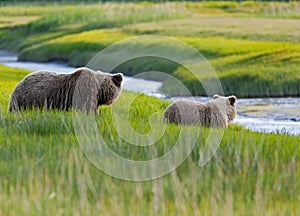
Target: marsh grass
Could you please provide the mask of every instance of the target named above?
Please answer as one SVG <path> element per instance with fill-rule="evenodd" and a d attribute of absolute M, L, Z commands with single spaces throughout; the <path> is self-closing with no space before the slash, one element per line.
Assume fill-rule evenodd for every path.
<path fill-rule="evenodd" d="M 41 17 L 40 18 L 25 25 L 15 26 L 11 29 L 14 33 L 15 37 L 13 41 L 10 39 L 11 35 L 11 31 L 3 31 L 0 40 L 3 48 L 14 50 L 20 50 L 45 40 L 40 40 L 40 35 L 48 36 L 47 39 L 48 40 L 64 35 L 77 32 L 81 32 L 93 29 L 110 28 L 119 27 L 128 24 L 144 22 L 155 22 L 157 21 L 182 17 L 185 11 L 178 5 L 173 3 L 159 4 L 145 3 L 135 4 L 131 3 L 123 4 L 110 3 L 102 4 L 51 4 L 42 6 L 32 5 L 26 5 L 20 10 L 18 10 L 18 5 L 8 5 L 0 9 L 4 17 L 9 16 L 33 15 Z M 24 41 L 24 37 L 30 38 L 29 41 Z"/>
<path fill-rule="evenodd" d="M 251 132 L 239 126 L 232 125 L 226 130 L 218 151 L 207 165 L 198 167 L 199 154 L 204 147 L 209 131 L 206 127 L 199 129 L 196 146 L 190 155 L 179 168 L 167 175 L 154 181 L 140 182 L 128 182 L 116 179 L 105 174 L 88 161 L 79 146 L 74 130 L 72 113 L 55 111 L 46 112 L 38 110 L 14 114 L 7 113 L 9 96 L 16 84 L 26 75 L 28 71 L 0 66 L 0 215 L 100 215 L 192 215 L 299 215 L 300 189 L 299 181 L 300 177 L 300 137 L 286 134 L 266 134 Z M 179 3 L 157 4 L 148 3 L 130 4 L 101 4 L 81 5 L 63 4 L 42 6 L 38 5 L 8 5 L 0 8 L 2 24 L 0 34 L 1 47 L 20 52 L 20 59 L 47 61 L 55 59 L 63 59 L 74 65 L 82 65 L 98 50 L 116 41 L 134 35 L 147 34 L 158 34 L 175 36 L 195 47 L 205 54 L 218 73 L 226 92 L 248 96 L 250 91 L 260 96 L 299 95 L 299 42 L 297 25 L 299 16 L 299 6 L 298 2 L 286 3 L 245 2 L 241 3 L 225 2 L 206 2 L 204 3 Z M 152 148 L 134 146 L 120 138 L 115 127 L 113 112 L 123 113 L 124 122 L 117 122 L 129 137 L 132 130 L 144 135 L 152 132 L 151 121 L 158 120 L 168 103 L 154 98 L 127 92 L 123 92 L 117 103 L 112 107 L 101 107 L 96 120 L 99 132 L 112 150 L 129 159 L 143 160 L 162 155 L 171 148 L 178 137 L 180 126 L 168 124 L 163 138 L 158 140 Z M 183 80 L 194 94 L 199 94 L 201 90 L 191 75 L 178 66 L 171 65 L 169 73 Z M 166 128 L 165 123 L 156 123 L 154 137 L 159 135 Z M 278 32 L 260 25 L 263 17 L 273 18 L 263 20 L 277 27 Z M 136 97 L 129 109 L 121 105 Z M 250 22 L 252 31 L 246 32 L 243 27 Z M 129 74 L 134 75 L 134 71 L 129 71 L 130 65 L 125 65 Z M 191 138 L 195 137 L 193 127 L 190 127 Z M 217 25 L 220 18 L 224 21 L 222 26 Z M 169 64 L 163 63 L 161 69 L 167 68 Z M 24 16 L 28 17 L 21 22 L 19 18 Z M 294 33 L 289 30 L 295 26 Z M 166 88 L 166 92 L 174 91 Z M 129 128 L 125 121 L 129 121 Z M 202 19 L 206 22 L 197 22 Z"/>
<path fill-rule="evenodd" d="M 252 41 L 262 41 L 299 42 L 299 32 L 300 30 L 298 26 L 299 20 L 297 19 L 290 19 L 272 18 L 252 17 L 228 16 L 220 14 L 215 14 L 213 15 L 202 15 L 183 19 L 167 20 L 160 21 L 159 23 L 153 23 L 133 24 L 124 26 L 122 30 L 127 33 L 140 35 L 147 34 L 155 34 L 171 36 L 211 37 L 216 37 L 216 36 L 228 38 L 246 39 Z"/>
<path fill-rule="evenodd" d="M 113 214 L 120 215 L 126 214 L 137 215 L 171 215 L 175 214 L 186 215 L 198 214 L 205 215 L 218 214 L 239 215 L 252 214 L 271 215 L 298 215 L 300 211 L 298 204 L 300 200 L 299 171 L 300 137 L 276 134 L 264 134 L 251 132 L 239 126 L 231 125 L 225 132 L 220 147 L 209 163 L 202 167 L 198 166 L 199 154 L 205 145 L 209 131 L 208 127 L 199 129 L 199 134 L 196 145 L 190 156 L 184 161 L 178 169 L 163 177 L 152 181 L 140 182 L 129 182 L 116 179 L 105 174 L 88 161 L 80 148 L 74 131 L 71 112 L 51 111 L 47 112 L 38 110 L 12 114 L 6 112 L 9 95 L 16 83 L 24 77 L 27 71 L 8 68 L 1 66 L 0 71 L 0 176 L 0 214 L 5 215 L 51 215 L 56 214 L 77 215 L 109 215 Z M 155 98 L 128 92 L 123 92 L 116 104 L 111 107 L 100 107 L 100 113 L 96 118 L 99 133 L 106 141 L 110 148 L 124 157 L 136 160 L 142 160 L 162 155 L 172 147 L 178 136 L 181 127 L 172 124 L 168 125 L 163 138 L 150 148 L 134 146 L 119 138 L 114 127 L 113 113 L 118 112 L 124 120 L 128 120 L 132 128 L 123 128 L 128 132 L 132 129 L 139 133 L 144 134 L 151 132 L 151 116 L 156 113 L 160 115 L 168 103 Z M 156 122 L 156 129 L 163 130 L 165 124 Z M 130 101 L 135 98 L 131 106 L 127 109 L 126 101 Z M 128 126 L 120 121 L 121 127 Z"/>
<path fill-rule="evenodd" d="M 242 39 L 230 39 L 222 37 L 178 37 L 178 39 L 199 50 L 209 61 L 215 70 L 222 84 L 225 94 L 235 94 L 240 97 L 299 96 L 300 92 L 298 83 L 299 77 L 298 71 L 300 56 L 299 57 L 300 46 L 297 44 L 277 42 L 250 41 Z M 75 66 L 83 66 L 100 50 L 117 41 L 131 37 L 134 35 L 125 34 L 117 30 L 91 30 L 83 33 L 68 35 L 25 49 L 20 53 L 19 58 L 24 60 L 47 61 L 58 59 L 63 59 L 68 61 Z M 148 57 L 143 59 L 134 59 L 119 66 L 114 70 L 117 72 L 121 71 L 128 75 L 135 75 L 145 71 L 161 71 L 172 75 L 182 81 L 194 95 L 205 95 L 205 92 L 197 79 L 183 68 L 179 64 L 161 59 L 156 59 Z M 150 49 L 152 40 L 145 41 L 141 44 L 134 44 L 123 47 L 129 53 L 136 49 Z M 161 49 L 172 49 L 176 51 L 178 55 L 183 51 L 178 49 L 175 45 L 169 44 L 161 44 Z M 170 83 L 165 82 L 162 90 L 170 95 L 175 93 Z M 113 58 L 116 58 L 124 52 L 119 51 Z M 157 45 L 152 47 L 157 48 Z"/>
<path fill-rule="evenodd" d="M 84 66 L 96 53 L 115 42 L 134 36 L 149 34 L 172 36 L 185 42 L 200 51 L 211 63 L 221 80 L 225 94 L 235 94 L 240 97 L 300 96 L 299 85 L 299 36 L 300 32 L 298 15 L 300 6 L 297 2 L 284 3 L 280 2 L 247 2 L 242 3 L 232 2 L 213 2 L 151 3 L 147 2 L 139 3 L 116 3 L 72 4 L 20 5 L 6 5 L 0 9 L 3 25 L 0 31 L 0 47 L 18 52 L 19 60 L 46 62 L 56 60 L 62 60 L 73 66 Z M 148 59 L 135 59 L 121 65 L 117 69 L 128 75 L 135 75 L 141 72 L 150 70 L 161 71 L 172 75 L 181 80 L 194 95 L 206 95 L 202 87 L 194 77 L 178 64 L 162 60 Z M 162 90 L 169 95 L 175 92 L 169 82 L 165 82 Z M 138 44 L 139 47 L 147 46 L 152 41 L 146 41 L 142 44 Z M 19 24 L 18 17 L 28 17 Z M 137 48 L 129 46 L 125 49 L 132 50 Z M 174 50 L 179 53 L 181 52 L 173 47 L 168 47 Z M 15 18 L 16 22 L 10 22 Z M 152 77 L 146 77 L 152 79 L 157 79 Z M 163 44 L 162 49 L 166 48 Z"/>
<path fill-rule="evenodd" d="M 242 97 L 295 96 L 299 96 L 299 78 L 298 74 L 299 60 L 299 31 L 297 19 L 281 19 L 279 11 L 276 18 L 266 18 L 270 7 L 287 9 L 273 9 L 277 11 L 287 10 L 297 12 L 299 4 L 293 3 L 242 3 L 228 2 L 218 3 L 209 2 L 205 3 L 179 3 L 157 4 L 148 3 L 140 4 L 113 4 L 75 5 L 48 5 L 50 7 L 30 6 L 17 12 L 13 10 L 18 6 L 7 6 L 1 9 L 2 13 L 12 17 L 30 14 L 41 17 L 23 26 L 8 28 L 0 32 L 1 45 L 8 49 L 18 50 L 20 60 L 31 61 L 42 61 L 63 60 L 74 66 L 83 66 L 100 50 L 117 41 L 138 35 L 153 34 L 172 36 L 185 42 L 199 50 L 210 62 L 215 69 L 223 85 L 225 94 L 235 94 Z M 141 71 L 150 70 L 162 71 L 178 78 L 185 84 L 194 95 L 204 95 L 205 93 L 199 82 L 177 64 L 161 61 L 136 59 L 121 65 L 118 69 L 127 75 L 135 75 Z M 166 81 L 162 90 L 169 94 L 175 93 L 169 83 Z M 261 18 L 251 17 L 251 13 L 257 15 Z M 141 46 L 145 46 L 149 42 L 145 41 Z M 49 16 L 48 13 L 57 15 Z M 14 31 L 13 36 L 10 31 Z"/>

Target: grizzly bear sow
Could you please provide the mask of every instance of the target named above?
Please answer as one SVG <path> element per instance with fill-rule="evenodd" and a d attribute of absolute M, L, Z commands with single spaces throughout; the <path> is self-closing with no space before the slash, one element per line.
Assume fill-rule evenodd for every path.
<path fill-rule="evenodd" d="M 196 125 L 203 126 L 220 128 L 221 127 L 227 127 L 228 123 L 234 119 L 236 115 L 236 96 L 223 97 L 218 95 L 214 95 L 212 100 L 208 101 L 207 103 L 203 103 L 186 100 L 180 100 L 173 103 L 165 110 L 164 116 L 166 121 L 177 124 L 192 125 Z"/>
<path fill-rule="evenodd" d="M 18 111 L 22 109 L 40 108 L 49 109 L 69 110 L 72 107 L 81 110 L 96 111 L 100 105 L 110 105 L 118 96 L 121 90 L 121 84 L 124 76 L 121 73 L 117 74 L 110 74 L 99 71 L 94 71 L 87 68 L 79 68 L 74 72 L 69 74 L 44 71 L 40 71 L 34 72 L 28 75 L 20 82 L 18 84 L 13 91 L 11 96 L 8 111 Z"/>

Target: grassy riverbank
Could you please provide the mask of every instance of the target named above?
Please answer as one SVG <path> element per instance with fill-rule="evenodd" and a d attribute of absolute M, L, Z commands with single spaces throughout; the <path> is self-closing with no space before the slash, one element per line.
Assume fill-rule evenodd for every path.
<path fill-rule="evenodd" d="M 100 171 L 88 161 L 79 147 L 75 134 L 72 121 L 72 113 L 55 111 L 47 112 L 30 111 L 19 114 L 10 114 L 6 112 L 9 96 L 16 83 L 26 75 L 27 71 L 8 68 L 0 65 L 0 211 L 0 215 L 72 215 L 76 214 L 85 215 L 127 215 L 171 215 L 175 214 L 184 215 L 196 214 L 201 215 L 223 214 L 232 215 L 299 215 L 300 188 L 299 184 L 300 172 L 300 137 L 275 134 L 263 134 L 251 132 L 240 127 L 232 125 L 226 130 L 218 151 L 207 165 L 203 167 L 198 167 L 199 151 L 203 146 L 209 133 L 209 129 L 200 129 L 200 135 L 197 139 L 196 145 L 192 153 L 179 168 L 167 175 L 157 180 L 137 183 L 122 181 L 111 177 Z M 119 138 L 113 126 L 111 111 L 112 107 L 102 107 L 96 119 L 99 133 L 114 151 L 127 158 L 137 160 L 143 160 L 162 155 L 172 147 L 178 136 L 180 128 L 169 124 L 163 137 L 151 147 L 137 147 L 129 144 Z M 128 113 L 131 126 L 139 133 L 150 132 L 149 116 L 155 112 L 161 114 L 168 104 L 155 98 L 124 92 L 112 108 L 122 113 L 126 113 L 123 104 L 132 98 L 136 97 Z M 164 123 L 158 123 L 155 129 L 159 134 L 163 130 Z M 190 138 L 195 137 L 193 129 Z"/>
<path fill-rule="evenodd" d="M 29 5 L 24 4 L 8 5 L 0 8 L 0 47 L 6 49 L 18 52 L 20 60 L 31 61 L 42 61 L 63 60 L 74 66 L 83 66 L 100 50 L 117 41 L 134 36 L 149 34 L 171 36 L 183 41 L 197 49 L 205 56 L 218 74 L 226 94 L 234 94 L 241 97 L 300 96 L 300 77 L 299 73 L 300 61 L 300 46 L 299 41 L 300 27 L 300 4 L 296 2 L 285 3 L 273 2 L 217 2 L 189 3 L 185 2 L 169 3 L 144 3 L 67 4 Z M 171 62 L 154 62 L 150 60 L 140 64 L 135 61 L 130 62 L 121 69 L 125 74 L 132 75 L 148 70 L 156 70 L 171 74 L 182 81 L 194 95 L 205 95 L 203 89 L 197 80 L 178 65 Z M 166 82 L 162 90 L 170 94 L 174 93 L 174 89 L 170 88 L 170 84 Z M 151 45 L 150 41 L 143 41 L 143 46 Z M 177 52 L 181 52 L 170 45 Z"/>

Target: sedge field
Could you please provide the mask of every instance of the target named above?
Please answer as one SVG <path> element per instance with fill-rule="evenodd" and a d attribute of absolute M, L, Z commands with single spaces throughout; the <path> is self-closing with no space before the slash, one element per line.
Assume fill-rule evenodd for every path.
<path fill-rule="evenodd" d="M 8 68 L 1 65 L 0 72 L 0 149 L 0 204 L 0 214 L 5 215 L 99 215 L 172 215 L 240 215 L 298 215 L 300 211 L 298 204 L 300 200 L 299 170 L 300 162 L 300 136 L 255 133 L 238 126 L 232 125 L 225 131 L 221 144 L 212 159 L 203 167 L 198 166 L 199 156 L 205 146 L 209 132 L 209 128 L 189 128 L 190 137 L 187 141 L 193 140 L 197 143 L 190 156 L 174 171 L 158 179 L 144 182 L 130 182 L 114 178 L 97 169 L 85 156 L 78 144 L 72 121 L 72 113 L 55 111 L 47 112 L 37 110 L 13 114 L 6 113 L 10 93 L 14 87 L 29 71 Z M 100 113 L 96 118 L 99 133 L 113 151 L 129 159 L 136 160 L 147 160 L 159 157 L 171 149 L 179 136 L 180 126 L 168 125 L 162 138 L 150 147 L 142 147 L 134 146 L 119 138 L 115 129 L 111 111 L 112 107 L 100 107 Z M 155 98 L 128 92 L 123 92 L 113 107 L 117 112 L 128 114 L 131 127 L 139 133 L 143 134 L 151 132 L 149 117 L 154 113 L 162 114 L 168 103 Z M 165 124 L 156 122 L 155 132 L 159 135 Z M 124 109 L 124 104 L 132 98 L 136 98 L 128 110 Z M 120 124 L 126 134 L 127 125 Z"/>
<path fill-rule="evenodd" d="M 300 4 L 296 2 L 285 3 L 275 2 L 241 2 L 205 2 L 201 3 L 185 2 L 154 3 L 148 2 L 135 3 L 61 4 L 32 5 L 24 4 L 5 5 L 0 8 L 0 48 L 17 52 L 20 60 L 45 62 L 55 60 L 65 61 L 72 66 L 83 66 L 100 50 L 115 42 L 131 37 L 145 35 L 159 35 L 173 37 L 190 45 L 202 53 L 213 67 L 221 81 L 225 94 L 234 94 L 240 97 L 269 97 L 300 96 L 300 75 L 299 71 L 300 61 L 300 47 L 299 43 L 300 27 Z M 199 86 L 196 78 L 175 62 L 153 61 L 145 59 L 146 64 L 139 64 L 135 61 L 121 65 L 117 69 L 128 75 L 138 74 L 145 69 L 165 72 L 181 80 L 187 87 L 193 95 L 205 95 L 203 88 Z M 166 82 L 161 90 L 172 95 L 173 91 Z M 140 46 L 151 46 L 151 41 L 144 40 Z M 169 43 L 170 49 L 176 49 Z"/>
<path fill-rule="evenodd" d="M 187 141 L 195 141 L 196 145 L 189 157 L 174 171 L 158 179 L 142 182 L 130 182 L 114 178 L 97 169 L 87 158 L 81 150 L 74 130 L 72 113 L 55 111 L 46 112 L 38 110 L 12 114 L 7 112 L 9 97 L 14 87 L 29 71 L 0 66 L 0 215 L 100 215 L 175 215 L 300 215 L 300 137 L 286 134 L 267 134 L 252 132 L 236 125 L 230 124 L 224 135 L 217 151 L 209 162 L 203 167 L 198 166 L 199 156 L 204 147 L 210 130 L 206 128 L 187 127 L 190 137 Z M 234 94 L 240 97 L 273 96 L 299 96 L 300 89 L 299 82 L 300 50 L 299 3 L 221 2 L 187 3 L 156 3 L 142 2 L 144 3 L 64 4 L 29 5 L 25 4 L 3 5 L 0 9 L 0 48 L 18 52 L 20 60 L 35 61 L 63 60 L 74 66 L 82 66 L 101 49 L 119 40 L 139 35 L 152 34 L 171 36 L 186 42 L 200 51 L 209 61 L 219 76 L 226 94 Z M 101 107 L 96 118 L 99 133 L 113 151 L 131 160 L 147 160 L 159 157 L 171 149 L 178 138 L 181 127 L 161 122 L 156 124 L 154 136 L 166 127 L 163 137 L 150 147 L 132 146 L 119 137 L 113 121 L 112 109 L 127 115 L 131 128 L 142 135 L 151 132 L 151 123 L 148 117 L 155 113 L 160 117 L 169 103 L 152 97 L 124 91 L 112 107 Z M 182 80 L 194 95 L 203 95 L 202 88 L 195 85 L 195 80 L 184 68 L 171 62 L 164 62 L 158 65 L 146 65 L 151 69 L 162 70 Z M 126 74 L 133 75 L 139 72 L 139 64 L 124 64 L 122 70 Z M 162 90 L 168 94 L 174 91 L 166 80 Z M 121 105 L 135 98 L 128 111 Z M 119 126 L 130 134 L 129 126 L 119 121 Z"/>

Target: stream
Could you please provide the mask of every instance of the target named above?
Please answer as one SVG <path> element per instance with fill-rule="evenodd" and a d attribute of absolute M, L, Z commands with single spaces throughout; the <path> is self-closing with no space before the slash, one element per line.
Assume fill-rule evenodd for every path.
<path fill-rule="evenodd" d="M 300 98 L 257 98 L 253 99 L 237 99 L 237 116 L 233 122 L 234 123 L 245 127 L 253 131 L 256 131 L 268 133 L 281 133 L 293 135 L 300 135 Z M 18 62 L 16 54 L 4 51 L 0 51 L 0 64 L 14 68 L 20 68 L 30 70 L 46 70 L 69 73 L 75 70 L 75 68 L 69 66 L 64 63 L 54 62 L 47 63 L 25 62 Z M 123 89 L 125 90 L 145 93 L 145 94 L 172 101 L 179 99 L 179 97 L 168 97 L 159 91 L 162 84 L 161 82 L 140 79 L 124 76 Z M 190 99 L 202 102 L 208 101 L 208 98 L 204 97 L 190 97 L 184 99 Z"/>

